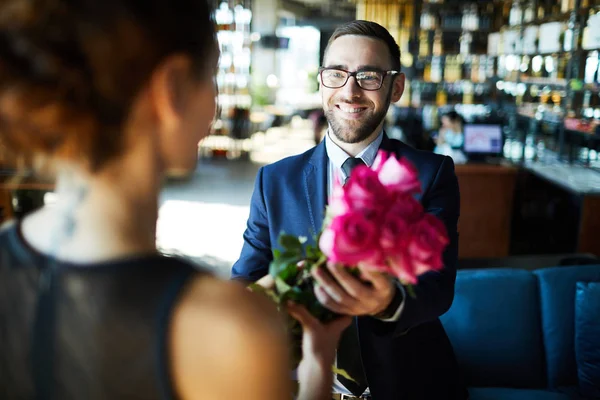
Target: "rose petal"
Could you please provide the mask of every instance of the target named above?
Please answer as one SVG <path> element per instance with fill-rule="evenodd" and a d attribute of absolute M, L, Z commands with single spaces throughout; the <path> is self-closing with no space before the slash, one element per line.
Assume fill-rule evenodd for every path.
<path fill-rule="evenodd" d="M 383 165 L 386 161 L 388 159 L 389 155 L 388 153 L 382 150 L 379 150 L 372 166 L 373 170 L 378 173 Z"/>

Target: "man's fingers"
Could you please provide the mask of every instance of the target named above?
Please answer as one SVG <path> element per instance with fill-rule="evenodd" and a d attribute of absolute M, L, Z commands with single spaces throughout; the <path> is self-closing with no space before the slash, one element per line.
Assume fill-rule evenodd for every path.
<path fill-rule="evenodd" d="M 351 296 L 357 299 L 366 296 L 369 289 L 357 278 L 351 274 L 343 267 L 338 265 L 332 264 L 328 264 L 327 268 L 330 272 L 337 280 L 340 286 Z"/>
<path fill-rule="evenodd" d="M 352 314 L 351 310 L 343 303 L 338 302 L 330 296 L 328 292 L 321 286 L 317 285 L 314 290 L 315 295 L 321 304 L 328 309 L 334 312 L 341 314 Z"/>
<path fill-rule="evenodd" d="M 377 271 L 374 271 L 368 268 L 364 267 L 359 267 L 361 273 L 361 277 L 365 280 L 370 282 L 373 286 L 376 291 L 383 290 L 389 287 L 390 283 L 390 279 L 385 275 Z"/>
<path fill-rule="evenodd" d="M 313 271 L 313 276 L 317 282 L 319 286 L 323 288 L 336 302 L 341 303 L 346 303 L 352 300 L 351 299 L 346 292 L 334 278 L 325 270 L 321 268 L 315 268 Z"/>

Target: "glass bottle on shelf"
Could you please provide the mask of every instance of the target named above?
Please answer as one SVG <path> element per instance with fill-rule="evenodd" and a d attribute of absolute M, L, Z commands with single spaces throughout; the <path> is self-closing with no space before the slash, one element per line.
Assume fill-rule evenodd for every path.
<path fill-rule="evenodd" d="M 441 82 L 442 80 L 441 58 L 439 57 L 433 57 L 431 63 L 431 67 L 430 78 L 431 82 Z"/>
<path fill-rule="evenodd" d="M 451 56 L 447 56 L 445 60 L 444 71 L 443 75 L 444 77 L 444 81 L 447 82 L 452 82 L 454 81 L 453 70 L 452 72 L 453 64 L 453 57 Z"/>
<path fill-rule="evenodd" d="M 442 56 L 443 52 L 442 37 L 442 31 L 439 29 L 437 29 L 434 36 L 432 54 L 435 56 Z"/>
<path fill-rule="evenodd" d="M 557 78 L 560 79 L 565 79 L 566 77 L 566 70 L 568 62 L 567 55 L 564 55 L 560 56 L 556 56 L 557 61 L 556 65 L 557 69 Z"/>
<path fill-rule="evenodd" d="M 419 56 L 425 57 L 429 55 L 429 40 L 427 32 L 428 31 L 422 30 L 419 35 Z"/>
<path fill-rule="evenodd" d="M 447 94 L 446 90 L 444 89 L 443 85 L 439 85 L 436 95 L 436 102 L 437 106 L 442 106 L 446 105 L 448 101 Z"/>
<path fill-rule="evenodd" d="M 462 85 L 463 96 L 462 101 L 463 104 L 473 104 L 474 102 L 474 84 L 469 81 L 464 81 Z"/>
<path fill-rule="evenodd" d="M 535 1 L 533 0 L 529 0 L 524 11 L 523 16 L 523 22 L 525 23 L 533 21 L 535 18 Z"/>
<path fill-rule="evenodd" d="M 586 59 L 584 74 L 584 84 L 591 84 L 595 83 L 595 77 L 597 73 L 599 61 L 598 58 L 598 51 L 590 51 Z"/>
<path fill-rule="evenodd" d="M 473 40 L 472 34 L 471 33 L 467 31 L 462 33 L 459 39 L 460 47 L 460 54 L 467 55 L 471 54 L 471 44 Z"/>
<path fill-rule="evenodd" d="M 574 0 L 561 0 L 561 7 L 560 9 L 561 13 L 567 13 L 574 9 Z"/>
<path fill-rule="evenodd" d="M 538 7 L 537 12 L 537 18 L 538 20 L 542 20 L 545 16 L 545 8 L 544 6 L 540 4 Z"/>
<path fill-rule="evenodd" d="M 509 25 L 513 26 L 516 25 L 520 24 L 522 20 L 522 12 L 520 4 L 519 5 L 519 0 L 514 0 L 511 7 L 509 17 Z"/>
<path fill-rule="evenodd" d="M 427 82 L 430 82 L 431 80 L 431 63 L 426 63 L 423 74 L 423 80 Z"/>
<path fill-rule="evenodd" d="M 480 60 L 478 56 L 473 56 L 472 58 L 470 72 L 470 80 L 475 83 L 479 82 L 483 82 L 480 78 Z"/>

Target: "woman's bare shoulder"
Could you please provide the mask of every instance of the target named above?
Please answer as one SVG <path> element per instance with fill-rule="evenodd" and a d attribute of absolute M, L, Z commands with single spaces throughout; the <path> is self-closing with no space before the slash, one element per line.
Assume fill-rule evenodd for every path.
<path fill-rule="evenodd" d="M 238 283 L 205 276 L 191 281 L 174 310 L 170 330 L 170 350 L 172 375 L 177 392 L 183 400 L 198 398 L 246 398 L 279 399 L 289 393 L 289 370 L 286 335 L 282 321 L 273 304 L 267 299 L 251 292 Z"/>

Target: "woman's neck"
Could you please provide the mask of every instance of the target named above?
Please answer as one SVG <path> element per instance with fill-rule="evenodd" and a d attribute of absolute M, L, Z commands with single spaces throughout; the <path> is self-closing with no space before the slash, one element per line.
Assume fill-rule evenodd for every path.
<path fill-rule="evenodd" d="M 160 188 L 160 172 L 156 161 L 149 157 L 137 157 L 129 155 L 103 168 L 101 172 L 91 175 L 76 169 L 61 169 L 57 177 L 56 194 L 57 201 L 24 219 L 22 227 L 25 240 L 36 250 L 64 261 L 83 263 L 106 261 L 123 257 L 154 253 L 156 249 L 156 223 L 158 212 L 158 196 Z"/>

